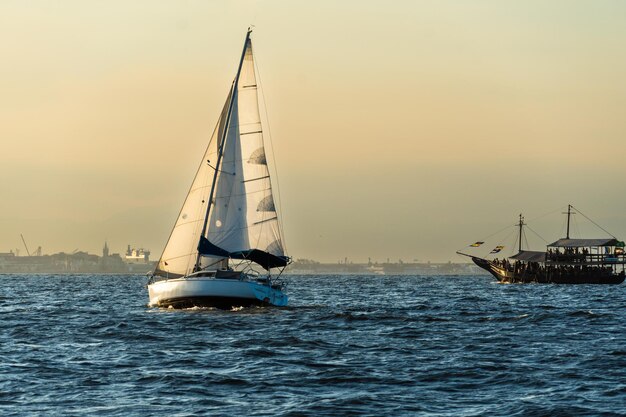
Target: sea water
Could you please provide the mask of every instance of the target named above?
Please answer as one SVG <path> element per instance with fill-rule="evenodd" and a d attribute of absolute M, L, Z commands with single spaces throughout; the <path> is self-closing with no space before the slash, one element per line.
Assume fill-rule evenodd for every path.
<path fill-rule="evenodd" d="M 294 276 L 289 278 L 289 308 L 248 308 L 225 311 L 206 309 L 170 310 L 147 307 L 146 277 L 93 275 L 0 275 L 0 416 L 101 415 L 111 416 L 192 415 L 335 416 L 339 415 L 510 416 L 571 416 L 626 415 L 626 286 L 501 285 L 486 276 L 433 277 L 429 276 Z"/>

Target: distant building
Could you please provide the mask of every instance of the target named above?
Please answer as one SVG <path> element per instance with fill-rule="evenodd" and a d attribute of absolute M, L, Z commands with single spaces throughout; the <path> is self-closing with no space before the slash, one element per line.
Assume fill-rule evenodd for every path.
<path fill-rule="evenodd" d="M 149 259 L 150 251 L 143 248 L 135 249 L 128 245 L 127 250 L 125 256 L 125 263 L 150 263 Z"/>
<path fill-rule="evenodd" d="M 129 246 L 125 258 L 116 253 L 110 253 L 109 242 L 105 242 L 102 251 L 102 257 L 77 250 L 69 254 L 63 252 L 50 255 L 41 255 L 40 247 L 32 256 L 19 256 L 18 251 L 0 252 L 0 274 L 14 273 L 107 273 L 144 274 L 154 268 L 154 262 L 149 261 L 149 251 L 142 249 L 133 249 Z"/>

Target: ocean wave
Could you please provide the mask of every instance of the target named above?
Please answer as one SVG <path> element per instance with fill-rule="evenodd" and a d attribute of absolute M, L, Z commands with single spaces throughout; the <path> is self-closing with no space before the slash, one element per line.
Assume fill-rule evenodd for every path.
<path fill-rule="evenodd" d="M 0 414 L 4 415 L 111 415 L 115 416 L 172 415 L 333 415 L 419 415 L 458 416 L 506 415 L 617 415 L 623 411 L 626 392 L 626 335 L 623 330 L 626 296 L 621 287 L 611 287 L 610 297 L 603 286 L 498 286 L 483 277 L 460 279 L 429 279 L 414 277 L 296 277 L 289 284 L 290 307 L 284 308 L 248 308 L 225 311 L 210 309 L 168 310 L 148 307 L 144 277 L 122 276 L 85 276 L 27 276 L 16 279 L 0 279 L 6 290 L 1 306 L 0 335 Z"/>

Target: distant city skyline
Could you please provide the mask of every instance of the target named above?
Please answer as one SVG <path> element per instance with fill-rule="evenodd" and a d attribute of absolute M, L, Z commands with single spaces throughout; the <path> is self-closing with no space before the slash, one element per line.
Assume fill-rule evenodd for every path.
<path fill-rule="evenodd" d="M 69 0 L 0 2 L 0 30 L 3 64 L 0 68 L 0 136 L 3 144 L 0 167 L 0 253 L 22 247 L 21 233 L 31 248 L 42 247 L 45 254 L 79 249 L 99 254 L 106 239 L 113 254 L 130 245 L 150 249 L 155 260 L 163 248 L 223 104 L 247 27 L 255 24 L 253 39 L 270 124 L 288 255 L 330 263 L 342 259 L 461 261 L 453 252 L 514 222 L 521 211 L 547 239 L 561 237 L 559 210 L 570 202 L 620 239 L 626 238 L 624 164 L 626 129 L 626 24 L 626 3 L 611 1 L 398 1 L 293 1 L 173 2 L 159 1 L 107 2 Z M 602 234 L 581 219 L 580 226 L 588 234 Z M 540 216 L 554 211 L 551 223 Z"/>

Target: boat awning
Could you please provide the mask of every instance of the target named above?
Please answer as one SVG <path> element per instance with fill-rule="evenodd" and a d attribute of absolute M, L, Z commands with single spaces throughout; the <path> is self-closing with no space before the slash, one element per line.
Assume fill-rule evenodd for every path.
<path fill-rule="evenodd" d="M 219 247 L 210 242 L 207 238 L 202 237 L 198 246 L 198 250 L 201 255 L 212 256 L 217 256 L 234 259 L 247 260 L 254 262 L 268 270 L 272 268 L 285 267 L 289 262 L 289 257 L 285 256 L 279 256 L 257 249 L 251 249 L 242 251 L 230 252 Z"/>
<path fill-rule="evenodd" d="M 522 251 L 508 258 L 527 262 L 545 262 L 546 257 L 546 253 L 538 251 Z"/>
<path fill-rule="evenodd" d="M 285 256 L 277 256 L 261 250 L 257 249 L 245 250 L 247 251 L 234 252 L 230 253 L 232 259 L 249 260 L 258 264 L 267 270 L 272 268 L 285 267 L 289 262 L 289 258 Z"/>
<path fill-rule="evenodd" d="M 616 239 L 612 238 L 608 239 L 604 238 L 602 239 L 560 239 L 548 245 L 548 247 L 585 247 L 608 246 L 620 246 L 621 242 Z"/>

